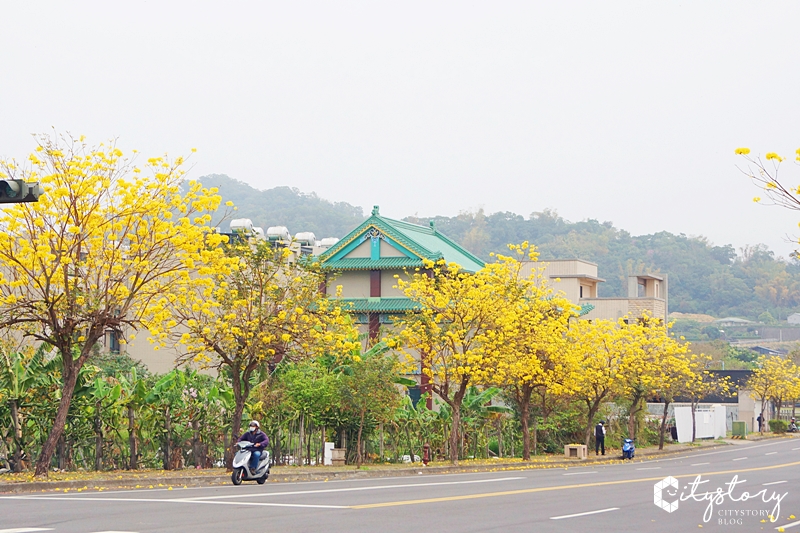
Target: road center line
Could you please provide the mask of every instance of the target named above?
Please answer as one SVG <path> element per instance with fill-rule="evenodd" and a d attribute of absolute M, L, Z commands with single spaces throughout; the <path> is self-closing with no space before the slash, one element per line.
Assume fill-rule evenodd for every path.
<path fill-rule="evenodd" d="M 561 474 L 565 476 L 577 475 L 590 474 L 594 474 L 598 472 L 594 471 L 582 471 L 584 472 L 579 472 L 567 473 Z"/>
<path fill-rule="evenodd" d="M 764 486 L 766 486 L 778 484 L 786 483 L 788 482 L 784 480 L 782 481 L 778 481 L 766 483 L 761 484 Z"/>
<path fill-rule="evenodd" d="M 711 463 L 707 462 L 703 462 L 705 463 L 698 463 L 689 465 L 693 467 L 698 466 L 708 465 Z"/>
<path fill-rule="evenodd" d="M 522 489 L 490 493 L 482 493 L 457 496 L 376 503 L 349 506 L 353 509 L 369 509 L 396 506 L 432 503 L 507 496 L 562 490 L 588 488 L 635 483 L 660 481 L 664 478 L 658 477 L 642 478 L 589 483 Z M 705 472 L 700 475 L 708 476 L 741 473 L 778 469 L 800 465 L 800 461 L 795 462 L 761 467 L 747 468 L 743 469 Z M 676 478 L 694 478 L 699 474 L 694 473 L 672 476 Z"/>
<path fill-rule="evenodd" d="M 563 519 L 583 516 L 596 514 L 619 510 L 619 508 L 609 508 L 605 509 L 585 512 L 568 515 L 564 515 L 555 517 L 550 517 L 551 520 L 558 520 Z"/>
<path fill-rule="evenodd" d="M 181 498 L 182 501 L 196 501 L 200 502 L 225 499 L 257 497 L 272 496 L 297 495 L 328 493 L 351 492 L 357 492 L 401 488 L 410 488 L 484 483 L 527 479 L 524 477 L 506 477 L 502 478 L 496 478 L 476 480 L 422 483 L 353 487 L 330 489 L 322 489 L 299 491 L 273 492 L 265 493 L 247 493 L 231 495 L 213 496 L 204 496 Z"/>
<path fill-rule="evenodd" d="M 741 458 L 735 458 L 731 460 L 733 461 L 738 461 L 747 459 L 747 457 L 739 457 Z"/>

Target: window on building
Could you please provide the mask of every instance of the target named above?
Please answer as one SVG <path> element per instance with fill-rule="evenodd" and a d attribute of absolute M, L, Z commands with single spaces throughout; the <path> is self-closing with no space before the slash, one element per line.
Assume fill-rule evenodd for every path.
<path fill-rule="evenodd" d="M 114 331 L 110 331 L 107 333 L 108 337 L 108 344 L 109 352 L 113 354 L 120 354 L 120 347 L 119 336 L 118 332 Z"/>

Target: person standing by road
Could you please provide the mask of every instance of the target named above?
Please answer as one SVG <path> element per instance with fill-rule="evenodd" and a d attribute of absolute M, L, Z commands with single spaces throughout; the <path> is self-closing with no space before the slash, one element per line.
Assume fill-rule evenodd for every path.
<path fill-rule="evenodd" d="M 756 420 L 757 420 L 758 426 L 758 431 L 761 432 L 762 430 L 763 421 L 763 417 L 762 414 L 759 414 L 759 415 Z"/>
<path fill-rule="evenodd" d="M 606 429 L 604 425 L 604 421 L 601 420 L 595 427 L 596 454 L 597 456 L 601 450 L 603 455 L 605 455 L 605 448 L 604 444 Z"/>

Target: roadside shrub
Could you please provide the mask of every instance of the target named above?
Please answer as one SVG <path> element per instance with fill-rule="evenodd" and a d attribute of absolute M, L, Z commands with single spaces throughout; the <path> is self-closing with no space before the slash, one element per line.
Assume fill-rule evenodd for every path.
<path fill-rule="evenodd" d="M 769 427 L 771 432 L 781 434 L 786 432 L 788 428 L 788 423 L 784 420 L 774 419 L 769 421 Z"/>

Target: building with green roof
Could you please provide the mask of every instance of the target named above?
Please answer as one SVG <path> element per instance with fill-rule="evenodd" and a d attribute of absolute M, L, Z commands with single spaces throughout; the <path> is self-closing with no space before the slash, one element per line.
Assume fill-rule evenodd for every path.
<path fill-rule="evenodd" d="M 443 260 L 449 263 L 457 263 L 464 271 L 475 272 L 484 267 L 484 262 L 437 230 L 432 222 L 429 226 L 422 226 L 381 216 L 376 205 L 370 217 L 330 248 L 319 256 L 321 268 L 329 273 L 325 286 L 326 294 L 335 298 L 340 287 L 340 296 L 346 307 L 355 313 L 360 323 L 368 325 L 368 331 L 371 338 L 376 338 L 381 324 L 389 322 L 390 316 L 404 313 L 415 308 L 415 304 L 396 288 L 396 276 L 407 277 L 407 272 L 423 267 L 426 260 L 434 261 Z"/>

